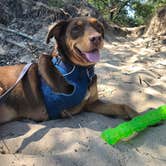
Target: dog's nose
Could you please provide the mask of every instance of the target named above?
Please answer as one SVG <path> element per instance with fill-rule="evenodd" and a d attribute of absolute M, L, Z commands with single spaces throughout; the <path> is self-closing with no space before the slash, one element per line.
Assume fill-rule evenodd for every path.
<path fill-rule="evenodd" d="M 92 43 L 96 45 L 100 44 L 101 40 L 102 40 L 102 36 L 100 34 L 98 35 L 93 35 L 89 37 L 89 39 Z"/>

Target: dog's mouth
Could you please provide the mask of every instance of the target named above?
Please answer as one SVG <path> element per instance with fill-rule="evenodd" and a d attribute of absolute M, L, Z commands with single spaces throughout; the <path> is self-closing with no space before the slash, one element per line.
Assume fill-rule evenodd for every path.
<path fill-rule="evenodd" d="M 86 52 L 82 52 L 78 47 L 75 47 L 75 49 L 78 55 L 84 58 L 85 60 L 86 58 L 86 61 L 93 63 L 97 63 L 100 59 L 100 54 L 99 49 L 94 49 L 90 51 Z"/>

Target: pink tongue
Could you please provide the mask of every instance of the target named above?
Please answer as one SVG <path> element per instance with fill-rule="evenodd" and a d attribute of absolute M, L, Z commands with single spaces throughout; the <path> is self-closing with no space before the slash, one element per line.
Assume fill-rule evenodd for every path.
<path fill-rule="evenodd" d="M 97 51 L 89 52 L 84 52 L 85 57 L 86 57 L 89 62 L 98 62 L 100 59 L 100 55 L 98 49 Z"/>

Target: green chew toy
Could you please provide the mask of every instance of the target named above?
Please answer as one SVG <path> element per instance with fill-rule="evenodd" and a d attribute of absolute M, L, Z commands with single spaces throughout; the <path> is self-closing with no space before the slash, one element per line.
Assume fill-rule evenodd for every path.
<path fill-rule="evenodd" d="M 144 115 L 140 115 L 127 122 L 125 122 L 121 124 L 114 128 L 109 128 L 102 132 L 101 137 L 103 139 L 109 144 L 113 145 L 117 143 L 118 141 L 128 139 L 132 137 L 149 126 L 154 125 L 158 123 L 162 120 L 166 120 L 166 105 L 163 105 L 156 109 L 154 109 L 145 113 Z"/>

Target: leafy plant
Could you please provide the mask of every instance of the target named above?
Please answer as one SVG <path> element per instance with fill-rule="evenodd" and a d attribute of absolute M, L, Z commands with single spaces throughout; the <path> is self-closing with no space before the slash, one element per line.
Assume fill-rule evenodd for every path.
<path fill-rule="evenodd" d="M 89 3 L 95 7 L 103 14 L 104 18 L 111 22 L 124 26 L 138 26 L 146 23 L 158 8 L 164 5 L 166 5 L 166 0 L 102 0 L 98 1 L 94 0 L 88 0 Z"/>
<path fill-rule="evenodd" d="M 48 0 L 48 5 L 51 6 L 60 8 L 64 6 L 64 1 L 60 0 Z"/>

